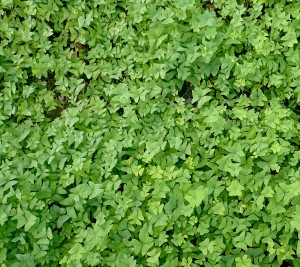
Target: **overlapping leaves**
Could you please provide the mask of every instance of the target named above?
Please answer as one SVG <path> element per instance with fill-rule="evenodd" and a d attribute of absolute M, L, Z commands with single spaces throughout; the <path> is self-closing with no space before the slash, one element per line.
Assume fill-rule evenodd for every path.
<path fill-rule="evenodd" d="M 300 218 L 299 119 L 300 84 L 299 80 L 300 50 L 299 43 L 300 26 L 299 5 L 298 1 L 188 1 L 184 0 L 140 1 L 35 1 L 3 0 L 1 4 L 0 53 L 0 258 L 1 266 L 274 266 L 284 264 L 298 267 L 300 260 L 299 225 Z"/>

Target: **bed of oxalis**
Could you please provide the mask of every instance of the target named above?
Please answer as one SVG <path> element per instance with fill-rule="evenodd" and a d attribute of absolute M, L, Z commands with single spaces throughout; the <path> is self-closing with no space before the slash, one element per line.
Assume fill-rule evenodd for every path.
<path fill-rule="evenodd" d="M 209 2 L 198 0 L 73 0 L 1 0 L 0 15 L 0 266 L 117 266 L 121 267 L 148 266 L 176 267 L 220 266 L 300 266 L 300 153 L 299 149 L 300 57 L 300 2 L 296 0 L 217 0 Z"/>

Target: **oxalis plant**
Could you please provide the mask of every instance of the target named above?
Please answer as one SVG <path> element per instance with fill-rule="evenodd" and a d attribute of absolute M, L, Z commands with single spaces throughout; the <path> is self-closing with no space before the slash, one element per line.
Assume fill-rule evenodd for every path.
<path fill-rule="evenodd" d="M 67 266 L 140 267 L 145 266 L 182 267 L 259 267 L 300 266 L 300 155 L 299 146 L 300 126 L 299 121 L 300 107 L 300 2 L 295 0 L 216 0 L 212 1 L 192 0 L 28 0 L 1 0 L 0 9 L 0 267 Z"/>

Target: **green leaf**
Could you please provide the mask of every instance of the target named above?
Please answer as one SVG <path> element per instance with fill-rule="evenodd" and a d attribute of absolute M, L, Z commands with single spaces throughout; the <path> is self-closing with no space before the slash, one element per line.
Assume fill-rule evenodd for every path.
<path fill-rule="evenodd" d="M 207 189 L 202 186 L 200 186 L 195 189 L 189 190 L 188 194 L 185 197 L 185 199 L 189 202 L 192 207 L 196 207 L 199 206 L 204 199 L 207 195 Z"/>
<path fill-rule="evenodd" d="M 228 193 L 229 191 L 229 196 L 238 196 L 242 195 L 244 188 L 245 187 L 241 185 L 237 180 L 233 180 L 227 188 Z"/>

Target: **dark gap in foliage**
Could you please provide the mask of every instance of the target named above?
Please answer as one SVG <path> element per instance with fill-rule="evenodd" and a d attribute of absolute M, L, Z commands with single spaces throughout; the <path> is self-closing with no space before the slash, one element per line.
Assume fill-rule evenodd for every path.
<path fill-rule="evenodd" d="M 250 98 L 251 92 L 252 94 L 251 88 L 247 88 L 249 89 L 241 90 L 240 91 L 236 93 L 238 97 L 245 95 L 249 98 Z M 248 110 L 252 109 L 250 108 L 252 107 L 248 107 Z"/>
<path fill-rule="evenodd" d="M 70 37 L 69 35 L 66 41 L 67 45 L 66 43 L 66 47 L 74 49 L 75 48 L 74 41 L 73 43 L 70 39 Z"/>
<path fill-rule="evenodd" d="M 205 3 L 203 5 L 205 9 L 214 10 L 216 9 L 215 4 L 213 2 L 209 1 L 205 1 Z"/>
<path fill-rule="evenodd" d="M 121 192 L 124 192 L 124 189 L 125 183 L 121 183 L 118 190 Z"/>
<path fill-rule="evenodd" d="M 264 109 L 263 108 L 262 106 L 258 106 L 254 107 L 254 110 L 258 112 L 260 112 Z M 248 110 L 250 110 L 249 107 Z"/>
<path fill-rule="evenodd" d="M 76 49 L 77 48 L 85 51 L 89 51 L 90 49 L 88 45 L 77 42 L 75 44 Z"/>
<path fill-rule="evenodd" d="M 191 88 L 188 82 L 186 81 L 184 81 L 182 85 L 180 92 L 179 90 L 179 95 L 180 97 L 184 97 L 187 93 L 187 92 L 191 90 Z"/>
<path fill-rule="evenodd" d="M 207 165 L 203 165 L 205 166 L 201 167 L 201 171 L 207 172 L 213 170 Z"/>
<path fill-rule="evenodd" d="M 20 22 L 21 23 L 26 19 L 19 14 L 18 15 L 18 10 L 15 15 L 14 13 L 15 20 Z M 14 11 L 13 9 L 12 12 Z"/>
<path fill-rule="evenodd" d="M 55 73 L 50 71 L 47 72 L 47 77 L 44 78 L 43 76 L 42 81 L 46 82 L 46 86 L 48 90 L 53 90 L 53 89 L 55 86 Z"/>
<path fill-rule="evenodd" d="M 127 160 L 127 162 L 130 158 L 130 156 L 126 154 L 123 154 L 120 159 L 122 160 L 120 161 Z"/>
<path fill-rule="evenodd" d="M 117 112 L 121 117 L 124 113 L 124 110 L 121 106 L 117 111 Z"/>
<path fill-rule="evenodd" d="M 30 76 L 30 80 L 34 80 L 32 78 L 32 67 L 27 67 L 29 68 L 25 68 L 24 71 L 26 71 L 27 75 Z M 32 53 L 28 54 L 31 55 L 32 55 Z M 28 84 L 30 84 L 29 82 Z"/>
<path fill-rule="evenodd" d="M 291 138 L 291 144 L 296 146 L 300 146 L 300 141 L 297 137 L 297 139 L 293 138 L 292 140 Z"/>
<path fill-rule="evenodd" d="M 179 261 L 183 261 L 182 260 L 184 257 L 184 253 L 182 247 L 180 246 L 177 247 L 175 246 L 178 250 L 177 254 L 178 256 Z"/>
<path fill-rule="evenodd" d="M 206 1 L 203 5 L 202 4 L 203 8 L 211 11 L 214 12 L 217 18 L 221 18 L 222 17 L 219 12 L 220 12 L 220 9 L 217 7 L 215 5 L 212 1 Z"/>
<path fill-rule="evenodd" d="M 179 92 L 179 96 L 183 98 L 184 98 L 186 104 L 190 104 L 192 100 L 193 96 L 192 92 L 193 88 L 194 88 L 192 84 L 186 81 L 184 81 L 181 89 Z"/>
<path fill-rule="evenodd" d="M 62 21 L 63 22 L 53 24 L 53 26 L 51 27 L 53 30 L 54 39 L 55 38 L 59 38 L 62 33 L 62 32 L 65 28 L 67 24 L 67 20 L 66 20 Z"/>
<path fill-rule="evenodd" d="M 91 161 L 93 162 L 94 161 L 96 156 L 98 152 L 97 150 L 93 152 L 91 156 Z"/>
<path fill-rule="evenodd" d="M 84 81 L 85 86 L 84 87 L 82 90 L 82 94 L 85 94 L 87 92 L 87 88 L 88 88 L 90 84 L 93 79 L 92 77 L 90 78 L 87 77 L 86 74 L 82 74 L 79 78 L 79 79 L 83 79 Z"/>
<path fill-rule="evenodd" d="M 238 0 L 237 3 L 241 5 L 244 5 L 246 9 L 250 8 L 250 4 L 249 1 L 245 0 Z"/>
<path fill-rule="evenodd" d="M 262 10 L 261 11 L 262 15 L 265 15 L 267 9 L 272 9 L 272 7 L 274 3 L 274 1 L 272 4 L 272 1 L 266 1 L 266 3 L 262 3 Z"/>
<path fill-rule="evenodd" d="M 190 241 L 192 245 L 197 246 L 197 242 L 198 238 L 197 237 L 193 237 Z"/>
<path fill-rule="evenodd" d="M 247 54 L 248 50 L 247 48 L 246 50 L 245 44 L 239 44 L 241 45 L 236 45 L 234 48 L 234 52 L 236 57 L 239 58 L 237 57 L 241 57 Z"/>
<path fill-rule="evenodd" d="M 13 8 L 11 8 L 1 7 L 3 12 L 5 13 L 3 14 L 9 17 L 13 14 L 14 11 L 15 13 L 15 9 Z M 17 14 L 16 12 L 15 15 Z"/>
<path fill-rule="evenodd" d="M 291 98 L 289 99 L 285 98 L 283 102 L 284 106 L 287 108 L 291 109 L 296 115 L 300 115 L 300 107 L 297 103 L 297 100 L 295 98 Z"/>
<path fill-rule="evenodd" d="M 294 109 L 294 111 L 298 116 L 300 116 L 300 106 L 298 103 Z M 297 119 L 299 120 L 300 118 L 300 117 Z"/>
<path fill-rule="evenodd" d="M 115 46 L 115 41 L 114 43 L 113 39 L 110 39 L 110 42 L 113 49 Z"/>
<path fill-rule="evenodd" d="M 164 265 L 167 261 L 167 256 L 163 257 L 159 257 L 159 266 L 160 266 Z"/>
<path fill-rule="evenodd" d="M 177 163 L 175 165 L 176 167 L 181 168 L 181 167 L 184 163 L 186 161 L 179 159 Z"/>
<path fill-rule="evenodd" d="M 269 199 L 268 198 L 264 198 L 264 205 L 265 207 L 268 206 L 269 202 Z"/>
<path fill-rule="evenodd" d="M 86 77 L 84 80 L 85 82 L 84 90 L 83 88 L 84 93 L 86 93 L 91 81 L 93 80 Z"/>
<path fill-rule="evenodd" d="M 68 97 L 63 95 L 58 91 L 56 89 L 56 84 L 55 86 L 56 81 L 55 76 L 55 72 L 51 72 L 49 70 L 46 78 L 44 77 L 43 76 L 42 81 L 46 83 L 46 88 L 47 86 L 48 91 L 52 91 L 54 94 L 56 102 L 59 106 L 57 107 L 53 110 L 48 110 L 44 108 L 44 115 L 52 120 L 53 120 L 58 117 L 60 117 L 62 112 L 69 107 L 69 104 Z"/>
<path fill-rule="evenodd" d="M 131 24 L 131 27 L 136 31 L 134 32 L 138 32 L 138 30 L 135 24 Z"/>
<path fill-rule="evenodd" d="M 91 223 L 94 224 L 97 222 L 96 218 L 92 215 L 95 214 L 91 211 L 90 210 L 89 215 L 90 219 L 89 217 Z"/>
<path fill-rule="evenodd" d="M 54 94 L 55 92 L 56 99 L 57 99 L 61 106 L 60 108 L 63 110 L 67 108 L 68 108 L 69 104 L 68 99 L 67 97 L 60 94 L 59 92 L 55 91 Z"/>
<path fill-rule="evenodd" d="M 56 108 L 56 109 L 49 111 L 45 110 L 44 113 L 44 115 L 48 118 L 52 120 L 57 119 L 55 118 L 60 117 L 63 110 L 60 108 Z"/>
<path fill-rule="evenodd" d="M 281 265 L 281 267 L 292 267 L 296 265 L 293 265 L 293 261 L 291 260 L 284 260 Z"/>
<path fill-rule="evenodd" d="M 172 237 L 173 231 L 173 229 L 169 229 L 171 230 L 167 230 L 166 233 L 167 236 Z"/>
<path fill-rule="evenodd" d="M 50 19 L 50 21 L 48 21 L 47 20 L 46 25 L 48 25 L 53 31 L 52 35 L 47 38 L 52 42 L 55 38 L 56 38 L 60 36 L 61 32 L 59 32 L 55 31 L 55 26 L 54 21 L 53 23 Z"/>
<path fill-rule="evenodd" d="M 226 103 L 223 99 L 224 107 L 225 105 L 227 110 L 232 110 L 232 105 L 230 103 Z"/>
<path fill-rule="evenodd" d="M 123 4 L 123 3 L 117 1 L 116 8 L 116 10 L 118 10 L 122 12 L 127 16 L 128 10 L 124 7 L 126 7 L 126 3 Z"/>
<path fill-rule="evenodd" d="M 55 208 L 55 206 L 59 208 L 63 207 L 62 206 L 59 202 L 55 201 L 51 202 L 53 203 L 48 204 L 48 209 Z"/>
<path fill-rule="evenodd" d="M 268 35 L 269 36 L 270 36 L 272 29 L 272 28 L 270 25 L 269 27 L 265 26 L 265 29 Z"/>

